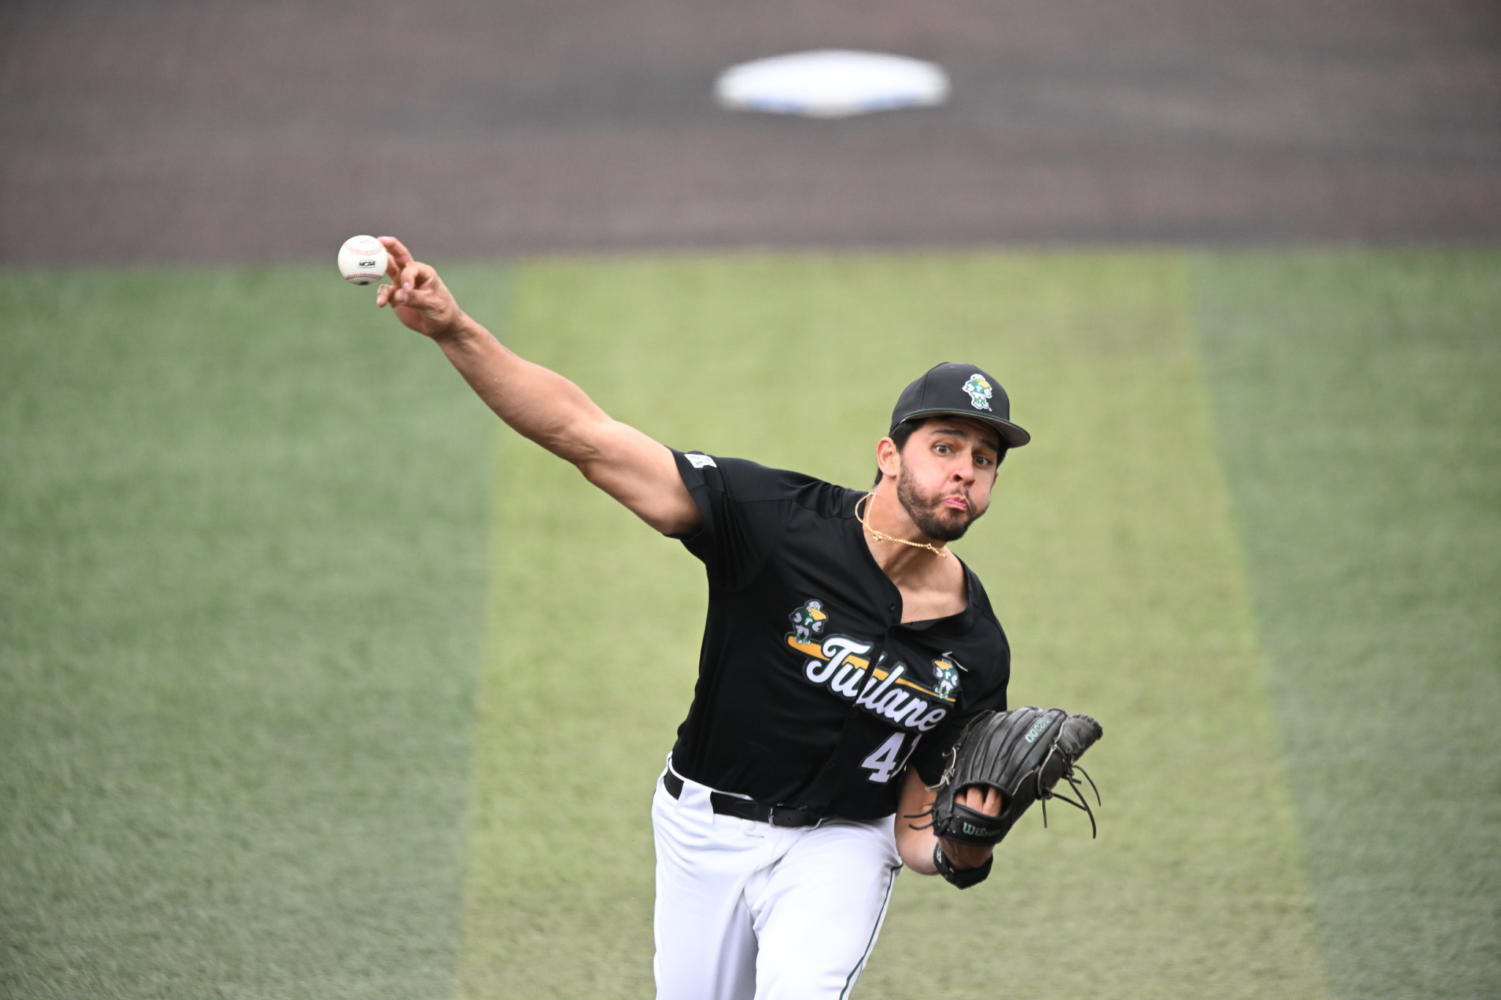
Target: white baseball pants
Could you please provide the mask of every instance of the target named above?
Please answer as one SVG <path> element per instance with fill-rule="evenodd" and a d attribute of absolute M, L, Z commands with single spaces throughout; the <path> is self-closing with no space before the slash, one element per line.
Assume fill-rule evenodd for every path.
<path fill-rule="evenodd" d="M 875 943 L 900 865 L 890 817 L 868 822 L 830 821 L 816 827 L 786 828 L 712 812 L 708 787 L 685 780 L 679 797 L 673 798 L 658 780 L 652 808 L 656 852 L 655 951 L 654 968 L 658 1000 L 804 1000 L 848 997 Z"/>

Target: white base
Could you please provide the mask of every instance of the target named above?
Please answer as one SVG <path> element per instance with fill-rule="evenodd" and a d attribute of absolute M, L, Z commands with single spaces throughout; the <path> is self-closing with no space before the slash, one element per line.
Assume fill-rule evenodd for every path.
<path fill-rule="evenodd" d="M 716 83 L 716 96 L 721 105 L 731 109 L 824 118 L 843 117 L 899 108 L 934 106 L 945 102 L 950 86 L 945 72 L 933 63 L 891 54 L 830 49 L 788 54 L 742 63 L 724 71 Z"/>

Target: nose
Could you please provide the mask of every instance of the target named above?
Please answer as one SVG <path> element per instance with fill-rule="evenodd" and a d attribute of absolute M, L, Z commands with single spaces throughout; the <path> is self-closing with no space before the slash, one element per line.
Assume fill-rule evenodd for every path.
<path fill-rule="evenodd" d="M 973 482 L 975 476 L 973 454 L 966 453 L 961 455 L 953 470 L 953 476 L 956 482 L 965 483 Z"/>

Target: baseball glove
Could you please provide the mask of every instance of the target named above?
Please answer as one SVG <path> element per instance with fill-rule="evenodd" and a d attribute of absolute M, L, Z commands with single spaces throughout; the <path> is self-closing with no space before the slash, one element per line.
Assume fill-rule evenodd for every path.
<path fill-rule="evenodd" d="M 1046 800 L 1056 797 L 1086 812 L 1089 816 L 1093 835 L 1098 833 L 1094 818 L 1075 773 L 1087 780 L 1099 804 L 1099 793 L 1090 776 L 1075 764 L 1080 756 L 1102 736 L 1102 726 L 1089 715 L 1071 714 L 1060 708 L 1044 710 L 1032 706 L 1004 712 L 984 712 L 969 723 L 954 748 L 931 811 L 931 825 L 937 837 L 960 843 L 994 845 L 1004 838 L 1021 815 L 1036 801 L 1042 800 L 1046 826 Z M 998 816 L 987 816 L 956 801 L 958 793 L 970 786 L 989 786 L 1003 793 L 1003 809 Z M 1071 787 L 1078 798 L 1071 798 L 1053 790 L 1061 780 Z"/>

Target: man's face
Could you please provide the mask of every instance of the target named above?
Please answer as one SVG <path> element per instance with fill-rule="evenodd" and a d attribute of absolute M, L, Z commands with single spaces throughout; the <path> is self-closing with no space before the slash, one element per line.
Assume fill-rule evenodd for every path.
<path fill-rule="evenodd" d="M 948 542 L 961 538 L 971 523 L 980 517 L 988 507 L 1000 457 L 999 440 L 996 432 L 980 422 L 959 418 L 939 418 L 926 421 L 911 434 L 901 452 L 901 466 L 897 483 L 897 498 L 920 531 L 933 541 Z"/>

